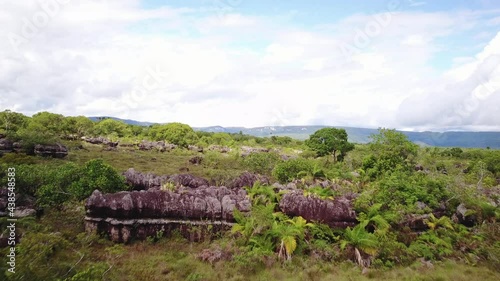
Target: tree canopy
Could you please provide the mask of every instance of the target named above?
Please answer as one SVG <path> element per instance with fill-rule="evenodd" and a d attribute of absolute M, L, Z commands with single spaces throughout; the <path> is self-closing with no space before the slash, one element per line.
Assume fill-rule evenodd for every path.
<path fill-rule="evenodd" d="M 345 129 L 329 128 L 324 128 L 317 131 L 309 137 L 306 141 L 306 145 L 311 149 L 317 153 L 317 156 L 323 156 L 332 154 L 334 158 L 334 161 L 339 160 L 341 161 L 347 152 L 354 149 L 354 145 L 348 142 L 348 137 L 347 133 Z M 337 156 L 337 152 L 341 153 Z"/>

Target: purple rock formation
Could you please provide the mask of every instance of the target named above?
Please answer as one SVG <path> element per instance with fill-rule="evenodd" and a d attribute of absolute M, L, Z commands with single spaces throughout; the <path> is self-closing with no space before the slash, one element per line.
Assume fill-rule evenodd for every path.
<path fill-rule="evenodd" d="M 136 237 L 140 239 L 149 236 L 155 235 L 156 231 L 169 231 L 173 229 L 197 225 L 206 226 L 210 225 L 226 228 L 234 222 L 233 211 L 237 209 L 242 212 L 249 212 L 251 205 L 244 189 L 233 190 L 223 187 L 203 187 L 195 189 L 184 188 L 176 192 L 157 190 L 125 192 L 110 194 L 103 194 L 97 190 L 86 200 L 86 231 L 100 231 L 108 233 L 113 241 L 120 242 L 128 242 L 131 238 Z M 185 233 L 190 233 L 185 229 Z"/>
<path fill-rule="evenodd" d="M 132 186 L 136 190 L 147 190 L 151 188 L 157 188 L 161 187 L 163 183 L 172 182 L 176 186 L 181 186 L 194 188 L 198 188 L 203 186 L 207 186 L 210 184 L 206 179 L 188 174 L 171 175 L 171 176 L 164 175 L 160 176 L 154 174 L 148 173 L 142 173 L 135 171 L 132 167 L 123 174 L 125 177 L 128 184 Z"/>
<path fill-rule="evenodd" d="M 304 196 L 302 191 L 294 191 L 284 194 L 279 204 L 279 206 L 282 212 L 291 217 L 300 216 L 307 220 L 323 223 L 328 225 L 331 227 L 344 227 L 353 226 L 357 224 L 356 214 L 352 207 L 352 199 L 347 197 L 342 197 L 331 200 L 326 200 L 309 196 Z"/>
<path fill-rule="evenodd" d="M 263 184 L 269 185 L 270 183 L 269 179 L 266 177 L 260 175 L 254 174 L 247 172 L 245 172 L 235 179 L 229 184 L 229 188 L 235 188 L 252 187 L 257 181 Z"/>

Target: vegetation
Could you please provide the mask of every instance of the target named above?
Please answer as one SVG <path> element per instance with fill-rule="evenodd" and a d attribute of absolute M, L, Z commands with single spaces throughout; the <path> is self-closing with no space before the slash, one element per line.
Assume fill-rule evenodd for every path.
<path fill-rule="evenodd" d="M 305 143 L 310 148 L 317 153 L 317 156 L 323 156 L 327 155 L 332 154 L 334 161 L 338 160 L 342 161 L 346 154 L 348 152 L 354 149 L 354 145 L 348 142 L 348 136 L 345 129 L 329 128 L 323 128 L 313 133 Z M 338 151 L 341 155 L 335 155 Z"/>
<path fill-rule="evenodd" d="M 69 155 L 63 159 L 49 159 L 22 153 L 8 153 L 0 157 L 0 186 L 7 186 L 6 167 L 16 167 L 16 191 L 24 196 L 34 196 L 38 207 L 45 211 L 38 216 L 19 219 L 16 231 L 24 235 L 18 245 L 17 274 L 8 274 L 5 259 L 8 249 L 1 248 L 0 280 L 289 280 L 500 280 L 500 214 L 499 207 L 500 151 L 488 149 L 442 148 L 419 147 L 394 130 L 380 129 L 369 144 L 349 144 L 343 130 L 322 130 L 305 142 L 283 137 L 260 138 L 239 134 L 195 132 L 187 125 L 176 123 L 146 127 L 128 125 L 109 119 L 93 122 L 84 117 L 70 117 L 44 112 L 28 117 L 12 111 L 0 112 L 0 133 L 15 141 L 22 140 L 26 148 L 38 143 L 61 142 L 69 148 Z M 132 167 L 139 171 L 160 174 L 176 174 L 189 168 L 189 173 L 209 179 L 212 184 L 225 184 L 245 171 L 258 173 L 283 184 L 293 184 L 307 195 L 329 201 L 345 194 L 357 193 L 354 206 L 359 224 L 343 229 L 334 229 L 320 222 L 308 221 L 301 217 L 288 217 L 277 208 L 284 192 L 260 182 L 246 188 L 252 204 L 251 214 L 234 213 L 236 223 L 229 232 L 197 243 L 190 242 L 176 233 L 161 233 L 147 241 L 135 241 L 127 245 L 113 244 L 104 237 L 84 233 L 84 200 L 96 189 L 113 192 L 129 189 L 120 173 Z M 144 139 L 172 143 L 180 147 L 169 152 L 143 151 L 128 147 L 120 147 L 109 151 L 102 146 L 79 141 L 81 136 L 102 136 L 125 143 L 136 143 Z M 185 149 L 189 144 L 207 148 L 212 145 L 228 146 L 232 152 L 204 151 L 200 165 L 190 164 L 189 160 L 201 153 Z M 274 152 L 241 154 L 241 146 L 268 148 Z M 462 225 L 456 215 L 458 205 L 466 209 L 464 216 L 474 222 L 468 226 Z M 420 217 L 423 229 L 416 233 L 404 222 Z M 0 229 L 6 229 L 7 218 L 0 218 Z M 175 190 L 174 184 L 164 184 L 162 190 Z M 288 160 L 283 155 L 294 156 Z"/>

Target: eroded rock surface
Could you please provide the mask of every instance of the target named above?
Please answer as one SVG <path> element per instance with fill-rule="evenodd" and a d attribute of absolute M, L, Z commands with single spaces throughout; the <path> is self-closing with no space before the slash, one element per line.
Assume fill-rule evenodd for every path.
<path fill-rule="evenodd" d="M 206 226 L 210 225 L 222 228 L 231 226 L 234 221 L 233 212 L 236 208 L 242 212 L 250 212 L 251 204 L 244 189 L 230 189 L 223 187 L 203 187 L 199 188 L 182 188 L 176 192 L 157 190 L 122 192 L 111 194 L 103 194 L 97 190 L 86 200 L 86 230 L 91 231 L 102 231 L 108 233 L 114 242 L 128 242 L 132 237 L 143 238 L 156 235 L 156 231 L 168 231 L 188 226 Z"/>
<path fill-rule="evenodd" d="M 337 198 L 333 200 L 325 200 L 311 196 L 304 196 L 302 191 L 296 190 L 291 192 L 284 194 L 279 204 L 279 206 L 282 212 L 291 217 L 300 216 L 308 220 L 319 222 L 329 225 L 331 227 L 343 227 L 352 226 L 357 225 L 356 214 L 352 206 L 352 198 L 345 196 Z"/>
<path fill-rule="evenodd" d="M 82 137 L 81 139 L 86 142 L 93 144 L 101 144 L 106 145 L 112 147 L 117 147 L 119 143 L 120 142 L 114 142 L 104 137 L 98 136 L 100 137 Z"/>
<path fill-rule="evenodd" d="M 163 141 L 149 141 L 143 140 L 138 146 L 140 150 L 150 150 L 155 149 L 161 152 L 173 150 L 173 149 L 177 148 L 177 145 L 166 143 Z"/>
<path fill-rule="evenodd" d="M 46 157 L 63 158 L 67 156 L 68 154 L 68 150 L 65 146 L 58 143 L 57 144 L 51 145 L 41 145 L 39 144 L 35 145 L 34 150 L 35 155 Z"/>
<path fill-rule="evenodd" d="M 237 178 L 232 181 L 229 185 L 230 188 L 234 188 L 251 187 L 257 182 L 259 182 L 263 184 L 269 185 L 270 183 L 268 178 L 260 175 L 254 174 L 247 172 L 245 172 Z"/>
<path fill-rule="evenodd" d="M 266 185 L 270 184 L 266 177 L 246 172 L 232 182 L 228 187 L 222 186 L 209 186 L 208 180 L 187 174 L 183 174 L 168 176 L 159 176 L 152 174 L 145 174 L 137 172 L 133 169 L 129 169 L 125 174 L 128 182 L 138 190 L 129 192 L 120 192 L 112 194 L 103 194 L 97 190 L 86 200 L 86 230 L 91 231 L 105 232 L 115 242 L 127 242 L 134 238 L 143 239 L 149 236 L 157 236 L 157 232 L 162 231 L 167 234 L 174 229 L 179 230 L 188 238 L 192 240 L 200 239 L 214 232 L 228 230 L 235 221 L 233 214 L 234 210 L 238 210 L 244 213 L 251 212 L 251 201 L 248 196 L 245 188 L 253 186 L 258 181 Z M 344 227 L 357 225 L 356 214 L 352 206 L 353 195 L 346 195 L 333 200 L 307 196 L 293 184 L 282 188 L 272 185 L 276 189 L 284 189 L 287 193 L 283 195 L 279 205 L 279 210 L 291 217 L 300 216 L 310 221 L 324 223 L 332 227 Z M 163 185 L 170 182 L 175 185 Z"/>
<path fill-rule="evenodd" d="M 184 174 L 172 175 L 171 176 L 165 175 L 159 176 L 154 174 L 148 173 L 142 173 L 135 171 L 132 167 L 123 174 L 125 177 L 128 184 L 132 186 L 136 190 L 147 190 L 151 188 L 160 188 L 164 184 L 168 182 L 172 183 L 176 186 L 182 186 L 187 187 L 196 188 L 209 185 L 209 183 L 206 179 L 188 174 Z"/>

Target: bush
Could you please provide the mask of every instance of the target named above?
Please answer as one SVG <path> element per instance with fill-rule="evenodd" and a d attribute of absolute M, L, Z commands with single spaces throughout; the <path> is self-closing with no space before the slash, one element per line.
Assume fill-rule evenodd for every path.
<path fill-rule="evenodd" d="M 298 173 L 304 172 L 312 174 L 314 171 L 314 167 L 313 163 L 309 160 L 301 158 L 296 158 L 298 159 L 293 159 L 282 162 L 276 165 L 273 171 L 273 175 L 279 182 L 284 183 L 292 181 L 298 178 Z"/>
<path fill-rule="evenodd" d="M 244 167 L 256 173 L 270 175 L 277 164 L 282 161 L 280 156 L 276 153 L 252 153 L 243 159 L 243 163 Z"/>
<path fill-rule="evenodd" d="M 124 177 L 117 173 L 111 166 L 107 164 L 101 159 L 95 159 L 87 162 L 82 170 L 80 179 L 70 186 L 70 191 L 78 200 L 82 200 L 90 196 L 96 188 L 105 193 L 109 193 L 121 191 L 128 189 L 125 183 Z"/>
<path fill-rule="evenodd" d="M 17 247 L 18 254 L 16 262 L 16 274 L 7 274 L 7 280 L 52 280 L 56 276 L 62 276 L 70 269 L 71 265 L 69 261 L 74 258 L 66 257 L 67 262 L 61 262 L 62 254 L 73 254 L 68 251 L 64 251 L 71 244 L 58 233 L 45 233 L 27 232 Z"/>

